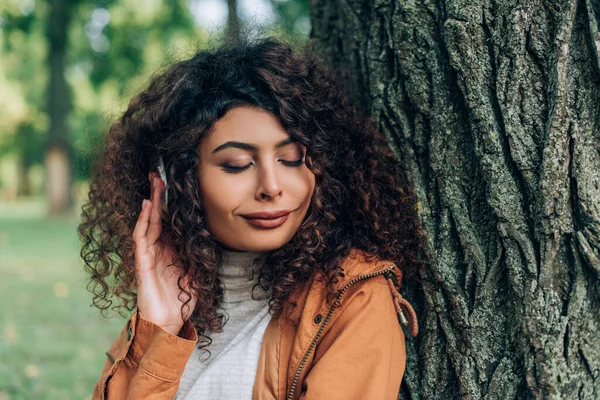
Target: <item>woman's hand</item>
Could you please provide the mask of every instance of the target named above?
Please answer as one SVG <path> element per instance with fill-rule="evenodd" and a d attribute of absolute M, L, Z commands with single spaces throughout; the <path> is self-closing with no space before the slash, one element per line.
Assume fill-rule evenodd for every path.
<path fill-rule="evenodd" d="M 133 234 L 133 239 L 135 243 L 135 268 L 137 280 L 137 300 L 138 310 L 142 318 L 157 325 L 166 331 L 174 335 L 178 334 L 185 320 L 189 318 L 195 307 L 197 299 L 192 292 L 192 298 L 188 304 L 182 320 L 181 312 L 182 300 L 187 296 L 178 288 L 178 279 L 182 272 L 180 268 L 171 264 L 173 260 L 173 250 L 160 240 L 162 228 L 159 209 L 162 201 L 165 184 L 158 174 L 151 172 L 149 176 L 151 184 L 151 200 L 144 200 Z M 189 278 L 182 280 L 182 287 L 189 291 Z"/>

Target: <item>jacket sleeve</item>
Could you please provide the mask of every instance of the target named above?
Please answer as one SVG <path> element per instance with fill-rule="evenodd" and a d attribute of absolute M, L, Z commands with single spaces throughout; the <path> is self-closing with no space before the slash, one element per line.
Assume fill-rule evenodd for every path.
<path fill-rule="evenodd" d="M 312 367 L 303 382 L 303 391 L 300 396 L 300 400 L 313 400 L 326 398 L 330 400 L 343 399 L 397 399 L 406 364 L 405 335 L 399 322 L 390 291 L 384 278 L 380 276 L 366 281 L 357 290 L 344 300 L 345 304 L 338 310 L 340 313 L 316 348 Z"/>
<path fill-rule="evenodd" d="M 126 324 L 120 335 L 111 346 L 107 353 L 107 357 L 101 376 L 94 389 L 92 400 L 105 399 L 109 400 L 124 399 L 173 399 L 179 386 L 180 379 L 186 364 L 193 351 L 198 339 L 194 326 L 188 319 L 177 336 L 172 335 L 154 324 L 141 318 L 137 308 L 133 315 Z"/>

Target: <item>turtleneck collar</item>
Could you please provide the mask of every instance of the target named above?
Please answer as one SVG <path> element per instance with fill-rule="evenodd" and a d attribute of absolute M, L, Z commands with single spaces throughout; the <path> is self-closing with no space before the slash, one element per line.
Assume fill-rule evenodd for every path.
<path fill-rule="evenodd" d="M 253 262 L 259 257 L 267 252 L 249 251 L 234 251 L 222 249 L 223 259 L 217 271 L 217 275 L 226 288 L 221 302 L 225 305 L 229 303 L 235 303 L 247 300 L 252 300 L 252 288 L 258 281 L 258 275 L 262 263 L 253 266 Z M 265 292 L 258 286 L 254 291 L 256 299 L 265 297 Z"/>

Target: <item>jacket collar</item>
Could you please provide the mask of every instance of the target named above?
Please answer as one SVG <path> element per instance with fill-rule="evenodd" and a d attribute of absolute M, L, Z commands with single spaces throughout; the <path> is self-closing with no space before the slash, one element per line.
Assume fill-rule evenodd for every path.
<path fill-rule="evenodd" d="M 347 257 L 343 260 L 342 265 L 345 276 L 339 282 L 340 287 L 344 286 L 353 279 L 359 276 L 377 273 L 388 268 L 394 263 L 388 260 L 383 260 L 373 255 L 368 255 L 361 250 L 352 248 Z M 394 268 L 393 270 L 397 277 L 399 282 L 401 282 L 402 274 L 400 268 Z"/>
<path fill-rule="evenodd" d="M 354 279 L 366 275 L 375 275 L 389 268 L 395 264 L 388 260 L 382 260 L 375 256 L 367 254 L 361 250 L 352 248 L 347 256 L 342 260 L 341 265 L 345 276 L 339 278 L 333 285 L 334 289 L 341 290 Z M 327 295 L 326 285 L 328 280 L 320 270 L 308 279 L 310 280 L 306 284 L 298 286 L 290 295 L 289 301 L 293 303 L 298 302 L 303 305 L 309 295 L 313 299 L 319 299 L 318 302 L 324 302 Z M 299 320 L 301 311 L 303 307 L 290 309 L 288 304 L 286 304 L 284 313 L 288 316 L 289 321 L 297 324 Z M 402 273 L 400 268 L 395 267 L 391 269 L 401 283 Z"/>

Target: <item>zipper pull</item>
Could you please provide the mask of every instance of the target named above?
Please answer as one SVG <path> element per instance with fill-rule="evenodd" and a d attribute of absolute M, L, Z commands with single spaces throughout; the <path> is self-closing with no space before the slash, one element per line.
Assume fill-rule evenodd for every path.
<path fill-rule="evenodd" d="M 418 335 L 418 324 L 416 314 L 409 303 L 401 296 L 400 292 L 395 288 L 398 283 L 398 280 L 394 273 L 390 271 L 385 271 L 383 275 L 387 279 L 390 290 L 394 299 L 394 305 L 396 310 L 399 323 L 404 326 L 409 325 L 410 331 L 413 337 Z M 410 315 L 410 322 L 404 311 L 405 307 Z"/>
<path fill-rule="evenodd" d="M 391 279 L 395 287 L 396 286 L 398 285 L 398 280 L 395 274 L 390 270 L 384 273 L 385 278 L 387 279 Z"/>
<path fill-rule="evenodd" d="M 409 322 L 405 315 L 403 310 L 402 309 L 399 313 L 398 311 L 398 318 L 399 322 L 403 325 L 408 325 L 409 323 Z"/>
<path fill-rule="evenodd" d="M 385 278 L 392 281 L 392 282 L 395 288 L 398 284 L 398 280 L 395 274 L 390 270 L 384 273 Z M 408 320 L 405 315 L 403 309 L 400 308 L 400 311 L 397 312 L 398 320 L 401 325 L 406 325 L 409 323 Z"/>

